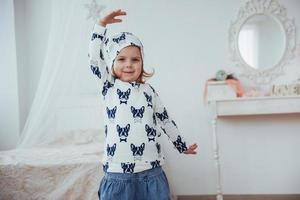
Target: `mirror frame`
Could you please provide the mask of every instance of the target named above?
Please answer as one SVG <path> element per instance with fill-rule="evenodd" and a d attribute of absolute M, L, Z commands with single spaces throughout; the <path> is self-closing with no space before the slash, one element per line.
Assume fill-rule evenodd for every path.
<path fill-rule="evenodd" d="M 295 57 L 296 43 L 296 29 L 294 19 L 290 19 L 287 17 L 287 13 L 286 9 L 275 0 L 250 0 L 244 5 L 246 6 L 240 8 L 238 14 L 236 21 L 231 22 L 229 33 L 229 46 L 230 58 L 241 71 L 240 74 L 241 77 L 246 77 L 253 81 L 257 84 L 267 84 L 271 82 L 276 78 L 284 73 L 284 67 L 291 59 Z M 239 32 L 248 19 L 256 15 L 265 15 L 269 16 L 280 24 L 284 32 L 285 38 L 285 49 L 283 54 L 279 62 L 272 67 L 267 69 L 256 69 L 247 64 L 242 57 L 239 50 L 238 43 Z"/>

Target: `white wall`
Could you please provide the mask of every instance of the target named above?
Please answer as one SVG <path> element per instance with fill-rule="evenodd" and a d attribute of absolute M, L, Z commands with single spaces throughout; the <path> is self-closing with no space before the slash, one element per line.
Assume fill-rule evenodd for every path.
<path fill-rule="evenodd" d="M 116 0 L 109 2 L 108 8 L 124 8 L 128 13 L 122 24 L 111 27 L 111 32 L 121 30 L 133 32 L 141 38 L 145 45 L 146 63 L 155 68 L 155 76 L 149 81 L 158 91 L 163 101 L 176 121 L 187 141 L 199 143 L 199 155 L 193 156 L 178 155 L 171 145 L 166 146 L 165 150 L 168 156 L 168 171 L 170 182 L 177 194 L 185 195 L 198 194 L 213 194 L 216 190 L 216 179 L 212 148 L 212 136 L 210 118 L 207 107 L 203 103 L 203 92 L 205 81 L 212 76 L 219 68 L 236 71 L 229 59 L 228 46 L 228 33 L 230 22 L 235 20 L 239 8 L 245 1 L 238 0 L 216 1 L 200 1 L 196 0 L 184 1 L 177 0 L 163 1 Z M 300 161 L 297 154 L 300 150 L 300 115 L 280 115 L 275 116 L 245 117 L 241 118 L 233 117 L 220 120 L 218 125 L 220 145 L 220 150 L 224 187 L 224 192 L 228 194 L 275 193 L 300 193 L 300 180 L 299 173 Z M 24 75 L 25 93 L 21 95 L 26 102 L 22 111 L 23 122 L 29 108 L 41 68 L 44 47 L 42 42 L 48 27 L 43 23 L 38 23 L 35 18 L 40 15 L 40 21 L 47 22 L 49 12 L 47 1 L 26 1 L 26 6 L 34 12 L 33 17 L 28 19 L 25 38 L 20 37 L 23 42 L 27 61 L 23 62 L 23 68 L 29 69 Z M 300 77 L 300 53 L 298 49 L 298 57 L 286 67 L 287 71 L 285 75 L 277 79 L 278 82 L 288 82 Z M 288 16 L 293 16 L 296 20 L 296 26 L 300 28 L 300 0 L 281 0 L 287 8 Z M 40 30 L 42 34 L 36 34 L 35 30 Z M 299 41 L 300 32 L 296 34 Z M 32 42 L 33 38 L 37 42 Z"/>
<path fill-rule="evenodd" d="M 0 51 L 0 113 L 0 150 L 6 149 L 10 149 L 15 148 L 19 135 L 19 117 L 18 94 L 17 70 L 16 55 L 15 33 L 14 20 L 14 6 L 12 0 L 2 0 L 0 3 L 0 42 L 1 46 Z"/>

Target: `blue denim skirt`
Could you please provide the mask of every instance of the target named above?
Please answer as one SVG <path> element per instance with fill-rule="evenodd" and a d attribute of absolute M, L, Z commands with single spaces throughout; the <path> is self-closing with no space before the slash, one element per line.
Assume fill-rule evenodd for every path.
<path fill-rule="evenodd" d="M 168 181 L 166 176 L 164 172 L 161 167 L 156 167 L 158 168 L 151 169 L 137 173 L 130 174 L 126 173 L 114 173 L 106 172 L 105 175 L 101 181 L 99 190 L 98 195 L 100 200 L 170 200 L 170 193 Z"/>

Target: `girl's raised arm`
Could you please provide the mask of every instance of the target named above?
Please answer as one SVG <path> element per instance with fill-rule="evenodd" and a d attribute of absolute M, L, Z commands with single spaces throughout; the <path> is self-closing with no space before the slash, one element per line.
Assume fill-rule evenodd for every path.
<path fill-rule="evenodd" d="M 108 38 L 106 36 L 106 25 L 109 24 L 118 23 L 122 22 L 122 20 L 115 17 L 126 15 L 126 12 L 125 12 L 120 9 L 111 12 L 102 18 L 98 20 L 98 21 L 95 25 L 91 35 L 91 40 L 89 46 L 89 61 L 90 69 L 92 70 L 93 74 L 97 76 L 96 80 L 100 84 L 104 84 L 105 87 L 111 85 L 113 80 L 112 75 L 111 75 L 108 67 L 112 67 L 106 65 L 105 58 L 104 45 L 108 42 Z"/>

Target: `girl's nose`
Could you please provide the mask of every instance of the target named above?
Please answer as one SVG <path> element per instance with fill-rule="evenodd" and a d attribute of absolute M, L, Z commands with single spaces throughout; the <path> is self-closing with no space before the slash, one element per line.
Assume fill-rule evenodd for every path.
<path fill-rule="evenodd" d="M 128 68 L 129 68 L 133 65 L 132 64 L 129 60 L 128 63 L 127 61 L 125 67 Z"/>

